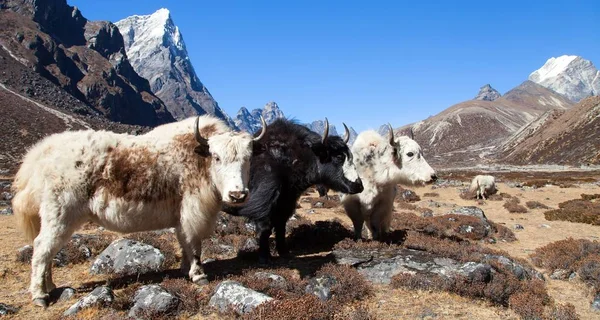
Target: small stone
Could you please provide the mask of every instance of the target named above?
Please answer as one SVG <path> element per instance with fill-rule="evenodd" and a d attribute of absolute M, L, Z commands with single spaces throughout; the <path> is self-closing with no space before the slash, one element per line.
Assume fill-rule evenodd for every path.
<path fill-rule="evenodd" d="M 546 224 L 541 224 L 540 227 L 543 228 L 551 228 L 550 225 Z"/>
<path fill-rule="evenodd" d="M 331 288 L 339 282 L 332 276 L 328 275 L 324 275 L 311 279 L 306 287 L 305 292 L 310 294 L 311 293 L 315 295 L 323 301 L 329 300 L 332 296 Z"/>
<path fill-rule="evenodd" d="M 13 215 L 13 211 L 11 207 L 10 206 L 2 210 L 0 210 L 0 215 Z"/>
<path fill-rule="evenodd" d="M 561 269 L 556 269 L 550 276 L 551 279 L 560 280 L 565 280 L 569 276 L 571 272 L 569 270 Z"/>
<path fill-rule="evenodd" d="M 310 209 L 305 212 L 308 214 L 315 214 L 316 211 L 314 209 Z"/>
<path fill-rule="evenodd" d="M 2 197 L 0 197 L 2 199 L 9 201 L 13 199 L 13 194 L 9 192 L 2 192 Z"/>
<path fill-rule="evenodd" d="M 249 312 L 262 303 L 272 300 L 272 298 L 264 294 L 245 287 L 236 281 L 227 280 L 222 282 L 216 287 L 215 292 L 210 299 L 209 304 L 210 306 L 218 309 L 223 313 L 231 308 L 239 314 L 244 314 Z"/>
<path fill-rule="evenodd" d="M 67 288 L 63 288 L 61 293 L 58 299 L 60 301 L 64 301 L 69 300 L 76 294 L 76 290 L 70 287 L 65 287 Z"/>
<path fill-rule="evenodd" d="M 17 313 L 19 309 L 18 308 L 7 304 L 1 303 L 0 304 L 0 315 L 6 315 L 13 314 Z"/>
<path fill-rule="evenodd" d="M 426 211 L 422 213 L 422 217 L 433 217 L 433 213 L 430 209 L 429 211 Z"/>
<path fill-rule="evenodd" d="M 92 292 L 78 301 L 66 310 L 62 315 L 67 316 L 73 315 L 77 313 L 81 310 L 89 307 L 95 305 L 108 305 L 114 301 L 114 296 L 112 291 L 109 287 L 105 286 L 101 286 L 95 288 Z"/>
<path fill-rule="evenodd" d="M 515 230 L 524 230 L 524 226 L 523 226 L 519 224 L 515 224 L 514 227 Z"/>
<path fill-rule="evenodd" d="M 572 272 L 569 276 L 568 280 L 571 281 L 575 280 L 576 279 L 578 275 L 577 272 Z"/>
<path fill-rule="evenodd" d="M 167 314 L 177 308 L 179 300 L 160 286 L 155 284 L 151 285 L 147 285 L 140 288 L 135 294 L 133 300 L 133 304 L 127 316 L 134 318 L 143 317 L 144 314 L 153 314 L 151 315 Z"/>
<path fill-rule="evenodd" d="M 258 250 L 259 248 L 259 246 L 257 240 L 254 238 L 248 238 L 242 247 L 241 247 L 239 251 L 242 252 L 253 252 Z"/>
<path fill-rule="evenodd" d="M 313 208 L 322 208 L 324 207 L 324 203 L 322 201 L 318 201 L 313 204 Z"/>
<path fill-rule="evenodd" d="M 592 311 L 593 310 L 597 312 L 600 312 L 600 292 L 596 294 L 591 304 Z"/>

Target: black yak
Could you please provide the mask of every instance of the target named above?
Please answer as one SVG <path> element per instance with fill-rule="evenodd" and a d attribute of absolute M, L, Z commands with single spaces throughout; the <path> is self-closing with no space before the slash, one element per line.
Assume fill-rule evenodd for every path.
<path fill-rule="evenodd" d="M 348 194 L 363 192 L 363 186 L 354 166 L 352 155 L 347 145 L 349 133 L 344 123 L 346 134 L 344 138 L 328 135 L 329 126 L 326 118 L 323 137 L 301 125 L 285 119 L 278 119 L 267 127 L 265 136 L 256 144 L 251 162 L 249 188 L 251 196 L 243 207 L 224 206 L 224 211 L 230 214 L 247 217 L 256 223 L 256 231 L 259 236 L 259 261 L 264 264 L 270 260 L 269 238 L 273 228 L 275 229 L 276 249 L 281 257 L 289 254 L 285 241 L 285 224 L 295 211 L 298 199 L 310 186 L 321 184 L 331 189 Z"/>

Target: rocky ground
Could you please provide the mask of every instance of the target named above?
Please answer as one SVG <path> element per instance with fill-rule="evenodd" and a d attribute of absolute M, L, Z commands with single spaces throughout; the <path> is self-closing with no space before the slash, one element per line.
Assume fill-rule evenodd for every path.
<path fill-rule="evenodd" d="M 585 270 L 578 265 L 571 271 L 559 269 L 543 259 L 565 260 L 545 246 L 568 238 L 579 239 L 587 251 L 594 253 L 599 246 L 597 225 L 545 219 L 544 212 L 557 208 L 565 201 L 582 198 L 581 194 L 600 194 L 600 174 L 596 172 L 572 173 L 508 173 L 498 176 L 500 193 L 485 201 L 470 199 L 463 194 L 472 172 L 449 172 L 435 185 L 424 186 L 402 191 L 396 201 L 392 232 L 387 243 L 349 240 L 353 230 L 336 197 L 322 199 L 312 190 L 299 200 L 297 214 L 288 224 L 288 240 L 293 258 L 275 258 L 271 266 L 264 268 L 257 266 L 252 225 L 225 215 L 220 218 L 215 236 L 203 243 L 203 257 L 210 282 L 202 290 L 189 283 L 177 269 L 181 256 L 173 234 L 169 230 L 120 236 L 91 224 L 86 225 L 55 258 L 54 279 L 60 289 L 53 292 L 53 304 L 44 312 L 30 304 L 28 291 L 31 249 L 18 233 L 8 206 L 10 179 L 0 181 L 0 275 L 0 313 L 7 313 L 9 318 L 27 318 L 54 319 L 72 315 L 76 318 L 148 318 L 171 317 L 203 319 L 224 318 L 417 319 L 517 319 L 521 318 L 576 319 L 592 319 L 600 317 L 600 297 L 596 296 L 593 277 L 600 273 L 600 264 L 588 263 Z M 526 208 L 526 213 L 514 213 L 505 204 L 514 201 Z M 596 200 L 588 197 L 593 212 Z"/>

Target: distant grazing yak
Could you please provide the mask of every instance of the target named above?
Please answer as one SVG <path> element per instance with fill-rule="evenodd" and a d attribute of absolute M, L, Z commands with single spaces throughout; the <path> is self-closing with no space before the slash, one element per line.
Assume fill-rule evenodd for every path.
<path fill-rule="evenodd" d="M 323 137 L 303 126 L 285 119 L 278 119 L 267 127 L 266 134 L 254 147 L 254 154 L 251 160 L 249 187 L 251 195 L 244 206 L 224 206 L 224 211 L 234 215 L 244 216 L 255 222 L 259 239 L 259 261 L 264 264 L 270 260 L 269 238 L 274 227 L 276 239 L 276 249 L 281 257 L 289 254 L 285 241 L 286 223 L 295 211 L 298 199 L 308 188 L 316 184 L 322 184 L 331 189 L 349 194 L 363 192 L 362 182 L 357 173 L 350 150 L 347 145 L 349 131 L 344 123 L 346 133 L 344 138 L 328 135 L 329 125 L 326 118 Z"/>

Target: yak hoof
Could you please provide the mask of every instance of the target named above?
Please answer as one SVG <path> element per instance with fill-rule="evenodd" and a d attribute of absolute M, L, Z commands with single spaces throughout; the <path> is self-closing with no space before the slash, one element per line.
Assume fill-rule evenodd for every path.
<path fill-rule="evenodd" d="M 195 284 L 201 286 L 208 284 L 209 281 L 208 280 L 206 275 L 202 274 L 203 275 L 194 275 L 191 280 Z"/>
<path fill-rule="evenodd" d="M 33 299 L 33 304 L 37 306 L 43 307 L 44 309 L 48 307 L 48 303 L 47 298 L 35 298 L 37 299 Z"/>

